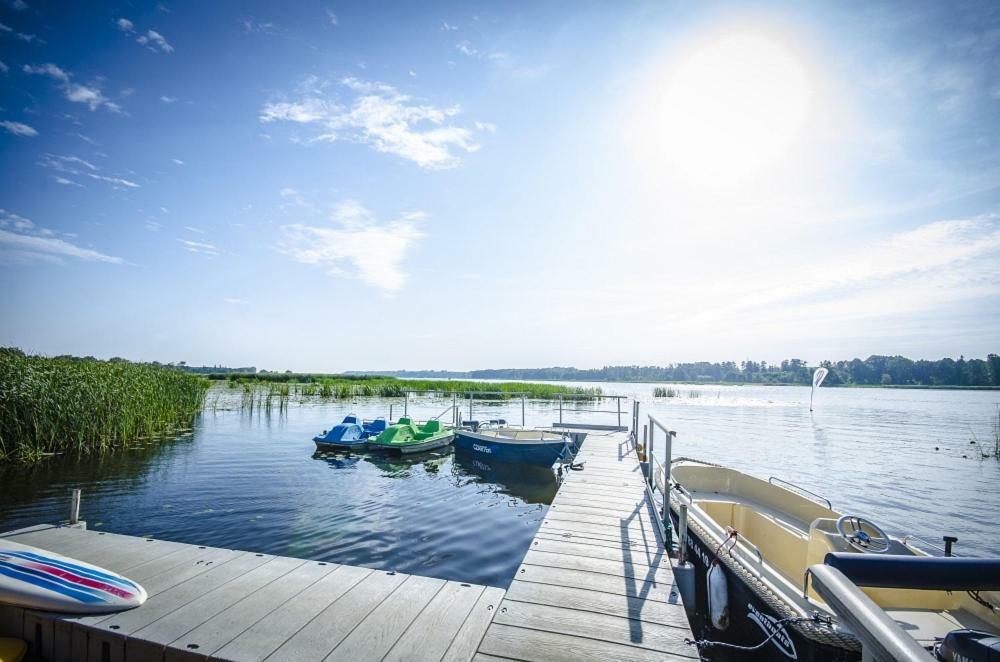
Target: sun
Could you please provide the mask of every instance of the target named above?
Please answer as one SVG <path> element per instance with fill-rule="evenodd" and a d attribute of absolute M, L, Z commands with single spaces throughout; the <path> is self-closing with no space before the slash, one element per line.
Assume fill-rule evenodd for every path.
<path fill-rule="evenodd" d="M 788 50 L 776 42 L 757 34 L 740 33 L 727 35 L 695 48 L 679 60 L 667 78 L 660 99 L 660 144 L 674 175 L 691 184 L 711 188 L 723 187 L 744 182 L 775 162 L 787 153 L 799 134 L 806 116 L 809 94 L 808 79 L 802 63 Z"/>

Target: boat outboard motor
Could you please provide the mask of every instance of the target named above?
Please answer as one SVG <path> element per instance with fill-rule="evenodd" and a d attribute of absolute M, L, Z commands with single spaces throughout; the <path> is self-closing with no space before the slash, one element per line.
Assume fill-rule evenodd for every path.
<path fill-rule="evenodd" d="M 941 642 L 934 648 L 937 658 L 946 662 L 1000 662 L 1000 635 L 986 632 L 968 629 L 960 629 L 949 632 Z"/>

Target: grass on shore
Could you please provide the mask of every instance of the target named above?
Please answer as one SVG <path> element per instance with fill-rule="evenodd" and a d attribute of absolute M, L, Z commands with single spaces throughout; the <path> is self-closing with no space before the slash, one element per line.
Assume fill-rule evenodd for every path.
<path fill-rule="evenodd" d="M 208 381 L 201 377 L 170 368 L 118 360 L 104 361 L 66 357 L 52 358 L 29 356 L 14 348 L 0 348 L 0 461 L 32 462 L 51 454 L 66 453 L 87 454 L 121 448 L 189 428 L 195 415 L 201 410 Z"/>

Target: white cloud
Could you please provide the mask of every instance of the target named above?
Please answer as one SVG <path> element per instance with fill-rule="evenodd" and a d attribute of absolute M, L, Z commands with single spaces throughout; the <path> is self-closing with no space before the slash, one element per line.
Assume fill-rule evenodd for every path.
<path fill-rule="evenodd" d="M 0 32 L 10 34 L 19 39 L 26 42 L 31 42 L 37 37 L 33 34 L 28 34 L 15 31 L 14 29 L 6 25 L 7 24 L 0 23 Z"/>
<path fill-rule="evenodd" d="M 9 72 L 9 66 L 5 63 L 2 61 L 0 61 L 0 73 L 7 75 Z"/>
<path fill-rule="evenodd" d="M 475 47 L 467 39 L 456 43 L 456 49 L 460 52 L 469 57 L 497 62 L 505 61 L 509 58 L 509 54 L 500 51 L 486 52 L 481 51 Z"/>
<path fill-rule="evenodd" d="M 121 107 L 105 97 L 96 83 L 85 85 L 73 82 L 71 74 L 54 64 L 48 63 L 40 66 L 23 65 L 23 71 L 28 74 L 48 76 L 58 82 L 66 98 L 71 101 L 86 104 L 92 112 L 101 106 L 112 112 L 122 113 Z"/>
<path fill-rule="evenodd" d="M 19 136 L 30 137 L 34 137 L 38 135 L 38 131 L 30 126 L 19 122 L 7 120 L 0 121 L 0 127 L 4 128 L 10 133 Z"/>
<path fill-rule="evenodd" d="M 7 0 L 7 5 L 15 11 L 23 11 L 28 9 L 29 5 L 23 0 Z"/>
<path fill-rule="evenodd" d="M 70 78 L 69 74 L 55 64 L 48 63 L 46 64 L 37 66 L 29 65 L 24 65 L 23 69 L 25 73 L 37 75 L 46 75 L 62 82 L 68 82 Z"/>
<path fill-rule="evenodd" d="M 455 31 L 459 29 L 457 25 L 450 24 L 446 21 L 442 21 L 441 31 Z"/>
<path fill-rule="evenodd" d="M 212 244 L 194 241 L 178 238 L 178 241 L 184 245 L 186 250 L 190 252 L 205 254 L 213 256 L 219 255 L 219 251 L 217 247 Z"/>
<path fill-rule="evenodd" d="M 186 165 L 184 161 L 180 159 L 175 158 L 171 160 L 175 165 L 181 166 Z"/>
<path fill-rule="evenodd" d="M 250 304 L 248 300 L 236 297 L 224 297 L 221 301 L 227 304 L 232 305 L 245 305 Z"/>
<path fill-rule="evenodd" d="M 57 236 L 53 231 L 38 227 L 30 220 L 0 208 L 0 247 L 5 253 L 11 252 L 19 256 L 40 259 L 58 260 L 65 257 L 83 260 L 120 264 L 124 262 L 121 258 L 107 255 L 98 251 L 78 246 Z"/>
<path fill-rule="evenodd" d="M 156 221 L 151 220 L 147 220 L 144 225 L 146 230 L 152 232 L 158 232 L 163 228 L 162 224 Z"/>
<path fill-rule="evenodd" d="M 83 187 L 83 185 L 71 180 L 61 176 L 53 176 L 53 179 L 59 184 L 69 186 Z"/>
<path fill-rule="evenodd" d="M 116 175 L 103 174 L 100 168 L 82 158 L 72 155 L 60 155 L 44 154 L 38 164 L 43 167 L 49 168 L 61 173 L 90 178 L 95 180 L 107 182 L 120 189 L 139 188 L 140 184 Z"/>
<path fill-rule="evenodd" d="M 349 76 L 340 81 L 341 87 L 353 93 L 354 97 L 347 106 L 324 95 L 322 86 L 313 86 L 312 95 L 293 101 L 277 101 L 266 104 L 260 113 L 260 120 L 264 123 L 282 121 L 318 126 L 320 133 L 312 137 L 309 142 L 334 142 L 340 140 L 370 144 L 376 151 L 398 155 L 428 169 L 444 169 L 456 166 L 461 161 L 457 151 L 474 152 L 479 148 L 468 129 L 450 124 L 449 120 L 459 113 L 458 107 L 442 108 L 418 103 L 411 97 L 384 83 L 365 81 Z"/>
<path fill-rule="evenodd" d="M 421 212 L 401 213 L 394 221 L 382 222 L 356 200 L 345 200 L 336 206 L 331 214 L 332 225 L 315 226 L 294 224 L 283 227 L 285 234 L 278 246 L 278 250 L 300 263 L 323 267 L 331 275 L 358 279 L 389 294 L 397 291 L 404 285 L 407 275 L 403 270 L 407 253 L 423 235 L 417 224 L 427 216 Z"/>
<path fill-rule="evenodd" d="M 324 7 L 327 18 L 331 25 L 338 26 L 339 24 L 339 20 L 337 16 L 329 7 Z"/>
<path fill-rule="evenodd" d="M 163 94 L 160 98 L 161 101 L 165 103 L 170 104 L 177 102 L 177 98 L 164 95 Z"/>
<path fill-rule="evenodd" d="M 204 234 L 203 230 L 199 228 L 191 226 L 184 226 L 184 229 L 190 232 L 198 234 Z"/>
<path fill-rule="evenodd" d="M 129 20 L 125 18 L 119 18 L 116 22 L 116 27 L 123 32 L 130 33 L 134 31 L 134 24 Z"/>
<path fill-rule="evenodd" d="M 153 52 L 173 53 L 174 47 L 167 41 L 165 37 L 156 31 L 150 29 L 143 35 L 137 36 L 136 42 L 146 47 Z"/>
<path fill-rule="evenodd" d="M 484 132 L 493 133 L 495 132 L 497 128 L 496 124 L 493 123 L 476 121 L 474 124 L 477 129 Z"/>
<path fill-rule="evenodd" d="M 810 267 L 802 270 L 733 281 L 718 280 L 698 293 L 700 303 L 691 302 L 691 309 L 703 311 L 687 317 L 680 323 L 703 327 L 724 321 L 729 325 L 738 323 L 741 318 L 773 318 L 771 314 L 785 316 L 792 314 L 808 317 L 851 318 L 930 310 L 939 305 L 985 294 L 1000 294 L 1000 213 L 965 219 L 937 221 L 892 235 L 882 242 L 851 254 L 823 257 L 833 268 Z"/>

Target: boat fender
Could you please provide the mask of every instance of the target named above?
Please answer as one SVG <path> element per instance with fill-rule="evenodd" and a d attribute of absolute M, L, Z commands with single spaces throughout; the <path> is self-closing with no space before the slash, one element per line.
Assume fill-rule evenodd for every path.
<path fill-rule="evenodd" d="M 727 629 L 730 622 L 730 613 L 728 601 L 728 590 L 726 576 L 720 564 L 717 559 L 712 561 L 711 565 L 707 574 L 707 586 L 708 608 L 712 624 L 716 629 L 723 630 Z"/>
<path fill-rule="evenodd" d="M 646 460 L 645 449 L 644 444 L 640 443 L 636 443 L 636 448 L 638 460 L 641 462 L 645 462 Z"/>

